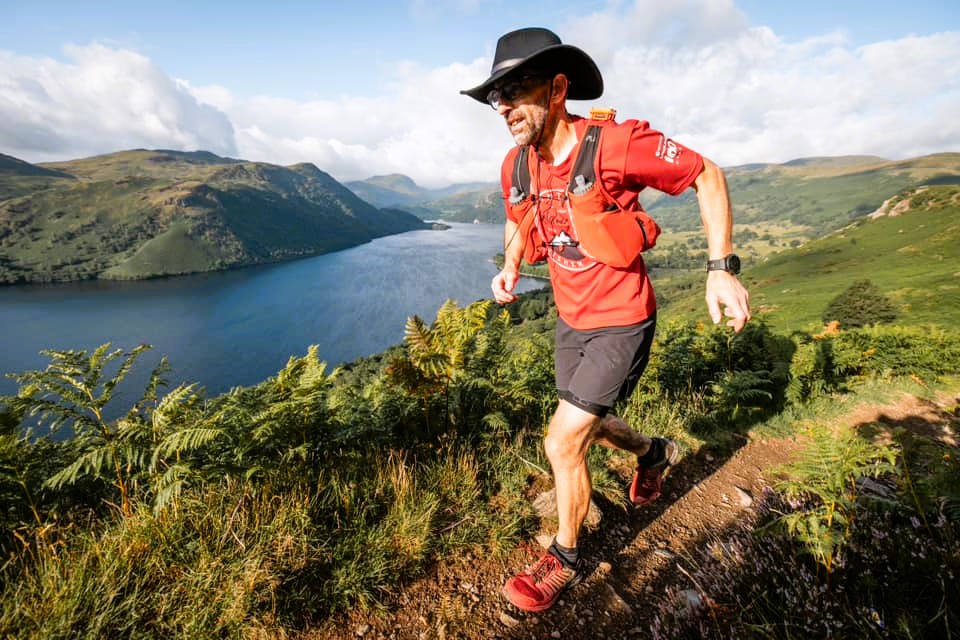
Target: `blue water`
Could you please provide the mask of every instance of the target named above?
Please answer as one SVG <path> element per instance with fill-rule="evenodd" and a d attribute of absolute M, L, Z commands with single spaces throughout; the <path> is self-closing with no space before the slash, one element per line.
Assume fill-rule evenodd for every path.
<path fill-rule="evenodd" d="M 288 263 L 202 275 L 137 282 L 87 282 L 63 285 L 0 287 L 0 374 L 43 368 L 49 360 L 38 352 L 43 349 L 93 349 L 109 341 L 116 348 L 130 349 L 143 342 L 155 347 L 142 356 L 130 384 L 142 382 L 164 354 L 174 370 L 166 377 L 174 386 L 180 382 L 198 383 L 210 397 L 236 387 L 255 384 L 277 373 L 291 356 L 303 356 L 309 345 L 318 344 L 320 357 L 331 365 L 377 353 L 402 341 L 406 319 L 414 313 L 430 323 L 445 300 L 454 299 L 462 306 L 490 296 L 489 282 L 497 270 L 491 258 L 502 249 L 502 226 L 453 223 L 447 231 L 417 231 L 381 238 L 352 249 Z M 17 384 L 5 377 L 0 380 L 0 394 L 14 394 Z M 523 278 L 517 291 L 540 288 L 544 283 Z"/>

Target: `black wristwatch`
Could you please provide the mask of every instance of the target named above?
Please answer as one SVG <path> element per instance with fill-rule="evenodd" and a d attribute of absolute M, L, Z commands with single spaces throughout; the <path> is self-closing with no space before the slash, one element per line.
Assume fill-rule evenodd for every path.
<path fill-rule="evenodd" d="M 721 270 L 726 271 L 734 275 L 739 274 L 741 265 L 739 257 L 735 254 L 731 253 L 723 258 L 715 260 L 707 260 L 707 271 Z"/>

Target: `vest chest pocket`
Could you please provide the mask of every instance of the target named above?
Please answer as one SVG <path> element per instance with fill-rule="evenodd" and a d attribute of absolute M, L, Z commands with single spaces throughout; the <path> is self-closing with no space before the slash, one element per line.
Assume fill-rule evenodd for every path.
<path fill-rule="evenodd" d="M 612 267 L 623 268 L 629 267 L 641 253 L 653 247 L 661 230 L 654 220 L 641 210 L 625 210 L 607 199 L 600 188 L 595 185 L 584 194 L 569 193 L 572 223 L 583 254 Z"/>

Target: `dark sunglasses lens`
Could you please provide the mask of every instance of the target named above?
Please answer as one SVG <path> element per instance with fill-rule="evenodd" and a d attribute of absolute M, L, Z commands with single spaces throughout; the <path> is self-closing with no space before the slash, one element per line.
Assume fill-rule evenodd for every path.
<path fill-rule="evenodd" d="M 523 95 L 524 91 L 525 82 L 521 80 L 511 82 L 503 86 L 500 91 L 501 97 L 502 100 L 511 101 Z"/>
<path fill-rule="evenodd" d="M 526 77 L 509 82 L 498 88 L 492 89 L 487 95 L 487 101 L 494 109 L 498 109 L 503 102 L 513 102 L 527 94 L 530 87 L 536 80 L 531 77 Z"/>

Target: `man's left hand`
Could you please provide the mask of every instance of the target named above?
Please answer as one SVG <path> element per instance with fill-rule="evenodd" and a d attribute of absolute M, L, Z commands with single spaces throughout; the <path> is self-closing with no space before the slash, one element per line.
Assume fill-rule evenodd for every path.
<path fill-rule="evenodd" d="M 714 323 L 719 324 L 725 315 L 730 318 L 725 324 L 738 333 L 742 330 L 746 323 L 751 317 L 749 305 L 749 294 L 736 277 L 728 272 L 716 270 L 708 272 L 706 288 L 706 301 L 709 313 Z"/>

